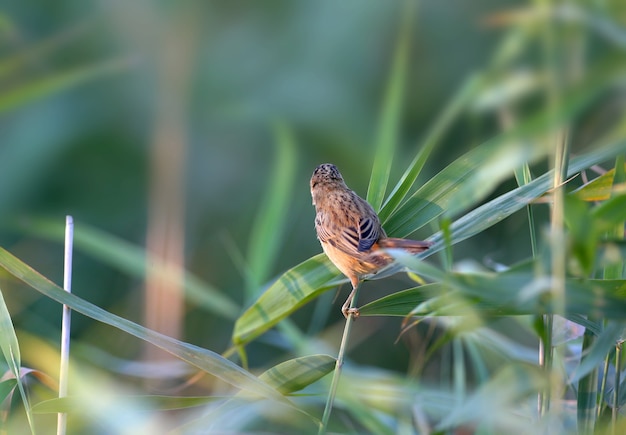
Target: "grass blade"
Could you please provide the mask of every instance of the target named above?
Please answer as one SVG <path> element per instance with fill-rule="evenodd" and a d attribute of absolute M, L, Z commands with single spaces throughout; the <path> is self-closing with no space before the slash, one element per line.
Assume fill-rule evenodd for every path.
<path fill-rule="evenodd" d="M 0 348 L 12 374 L 15 378 L 16 383 L 24 406 L 31 433 L 35 434 L 34 420 L 33 420 L 31 407 L 23 383 L 21 373 L 21 358 L 19 345 L 12 321 L 1 290 L 0 291 Z M 4 385 L 5 389 L 10 385 Z"/>
<path fill-rule="evenodd" d="M 522 165 L 545 155 L 549 150 L 544 147 L 539 139 L 547 132 L 557 126 L 569 121 L 581 111 L 592 98 L 624 75 L 625 64 L 608 60 L 596 69 L 587 83 L 571 93 L 556 112 L 544 111 L 522 122 L 517 126 L 475 148 L 445 168 L 419 189 L 389 217 L 385 227 L 388 233 L 400 237 L 406 237 L 445 212 L 450 216 L 454 216 L 480 201 L 500 183 Z"/>
<path fill-rule="evenodd" d="M 81 224 L 75 228 L 75 244 L 78 249 L 95 258 L 130 275 L 145 280 L 146 270 L 146 253 L 144 248 L 87 225 Z M 204 282 L 192 273 L 185 271 L 185 295 L 190 301 L 219 316 L 233 319 L 237 316 L 240 310 L 237 304 L 217 289 Z M 56 220 L 36 219 L 19 222 L 20 227 L 29 233 L 52 240 L 63 241 L 63 228 Z M 178 276 L 178 272 L 165 268 L 158 268 L 150 273 L 156 273 L 162 280 L 171 280 Z"/>
<path fill-rule="evenodd" d="M 12 275 L 27 284 L 47 297 L 60 303 L 68 305 L 71 309 L 91 318 L 114 327 L 152 344 L 238 388 L 250 391 L 265 397 L 284 403 L 289 403 L 278 392 L 251 374 L 230 361 L 211 351 L 191 344 L 182 342 L 149 329 L 108 312 L 62 289 L 5 250 L 0 247 L 0 266 Z"/>
<path fill-rule="evenodd" d="M 480 80 L 477 76 L 473 76 L 465 84 L 455 96 L 437 120 L 427 135 L 417 154 L 387 199 L 379 213 L 380 220 L 385 223 L 390 215 L 395 211 L 398 206 L 405 198 L 424 166 L 434 148 L 448 130 L 450 126 L 477 92 L 480 87 Z"/>
<path fill-rule="evenodd" d="M 391 169 L 394 152 L 398 141 L 398 133 L 401 119 L 402 105 L 404 99 L 411 38 L 412 21 L 415 14 L 414 2 L 408 2 L 403 14 L 402 21 L 395 49 L 393 63 L 385 95 L 378 131 L 374 154 L 374 161 L 366 199 L 377 212 L 381 209 L 387 186 Z"/>
<path fill-rule="evenodd" d="M 110 61 L 88 66 L 77 68 L 73 70 L 58 73 L 54 74 L 16 86 L 5 92 L 0 95 L 0 113 L 16 108 L 31 101 L 50 95 L 101 77 L 127 70 L 133 64 L 127 59 L 115 59 Z"/>
<path fill-rule="evenodd" d="M 238 344 L 245 344 L 270 328 L 297 309 L 323 292 L 346 280 L 340 277 L 337 270 L 322 253 L 289 270 L 270 286 L 262 296 L 237 320 L 233 334 L 233 343 Z M 451 224 L 452 243 L 455 244 L 473 236 L 508 217 L 548 191 L 551 187 L 551 173 L 547 173 L 479 207 Z M 570 162 L 570 175 L 581 170 L 611 158 L 626 150 L 626 139 L 598 148 L 587 154 L 576 157 Z M 440 232 L 429 239 L 435 244 L 427 251 L 415 258 L 422 258 L 435 253 L 444 247 L 442 237 Z M 373 278 L 381 278 L 401 270 L 401 266 L 395 265 Z M 418 213 L 421 211 L 406 209 L 410 212 Z"/>
<path fill-rule="evenodd" d="M 335 286 L 345 280 L 333 280 L 338 277 L 339 272 L 330 262 L 324 254 L 319 254 L 287 271 L 262 294 L 259 299 L 237 319 L 233 333 L 233 342 L 237 345 L 245 344 L 258 336 L 300 307 L 323 292 Z"/>
<path fill-rule="evenodd" d="M 257 213 L 251 234 L 248 250 L 248 256 L 249 272 L 246 277 L 248 299 L 255 297 L 259 287 L 267 281 L 271 266 L 275 260 L 280 245 L 285 234 L 285 227 L 288 217 L 289 203 L 292 195 L 297 166 L 296 161 L 296 147 L 292 132 L 286 125 L 279 123 L 275 126 L 276 160 L 274 167 L 271 171 L 271 177 L 266 196 L 262 199 L 260 209 Z"/>

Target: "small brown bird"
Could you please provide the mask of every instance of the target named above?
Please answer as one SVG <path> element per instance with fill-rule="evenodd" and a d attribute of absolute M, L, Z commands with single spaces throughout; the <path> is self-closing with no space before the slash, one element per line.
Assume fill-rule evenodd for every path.
<path fill-rule="evenodd" d="M 400 248 L 412 253 L 419 253 L 429 248 L 430 242 L 387 237 L 373 208 L 346 185 L 341 174 L 335 165 L 326 163 L 318 166 L 313 173 L 310 183 L 313 204 L 316 209 L 315 226 L 318 238 L 325 253 L 335 266 L 351 281 L 352 291 L 342 307 L 342 312 L 347 319 L 351 315 L 358 318 L 360 311 L 356 308 L 349 308 L 360 281 L 363 275 L 375 273 L 385 266 L 392 262 L 392 258 L 382 249 L 389 248 Z"/>

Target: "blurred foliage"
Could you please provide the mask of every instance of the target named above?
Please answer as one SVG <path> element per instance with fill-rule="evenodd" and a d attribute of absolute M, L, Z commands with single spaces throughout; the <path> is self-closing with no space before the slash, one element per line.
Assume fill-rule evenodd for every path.
<path fill-rule="evenodd" d="M 378 1 L 74 2 L 62 0 L 51 4 L 11 1 L 0 6 L 0 274 L 0 345 L 3 355 L 1 432 L 10 433 L 52 433 L 57 410 L 69 412 L 68 433 L 256 432 L 317 432 L 344 321 L 334 297 L 345 281 L 320 252 L 314 233 L 308 181 L 313 168 L 323 162 L 337 163 L 351 188 L 374 204 L 389 235 L 431 239 L 433 248 L 416 259 L 395 253 L 399 262 L 364 285 L 358 301 L 364 315 L 354 325 L 329 427 L 332 432 L 411 433 L 478 431 L 485 433 L 560 433 L 625 430 L 621 352 L 626 302 L 624 262 L 626 119 L 626 9 L 621 1 Z M 70 398 L 56 399 L 61 302 L 73 307 Z M 72 296 L 53 283 L 62 281 L 64 215 L 74 216 L 76 232 Z M 147 312 L 146 282 L 162 283 L 168 291 L 156 313 Z M 556 345 L 551 369 L 537 364 L 539 338 Z M 154 357 L 143 345 L 161 347 L 170 357 Z M 537 411 L 538 394 L 551 403 L 547 413 Z M 553 329 L 540 319 L 555 312 Z M 161 335 L 173 323 L 175 334 Z"/>

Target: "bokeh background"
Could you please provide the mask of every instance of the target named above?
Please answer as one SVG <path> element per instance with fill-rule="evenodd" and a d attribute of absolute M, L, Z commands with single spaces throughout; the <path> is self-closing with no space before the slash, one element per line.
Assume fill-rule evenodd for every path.
<path fill-rule="evenodd" d="M 364 197 L 367 189 L 385 97 L 401 27 L 409 20 L 410 52 L 390 185 L 398 180 L 443 107 L 472 74 L 488 65 L 507 27 L 495 18 L 530 3 L 510 0 L 341 1 L 179 1 L 82 1 L 28 2 L 9 0 L 0 6 L 0 244 L 53 281 L 62 283 L 62 226 L 66 215 L 72 215 L 77 229 L 97 230 L 107 242 L 128 242 L 122 250 L 146 252 L 148 269 L 165 263 L 181 267 L 232 301 L 240 312 L 280 273 L 322 251 L 315 237 L 308 180 L 317 163 L 336 163 L 350 186 Z M 98 256 L 87 244 L 76 243 L 73 288 L 76 294 L 116 314 L 220 353 L 229 347 L 234 317 L 220 316 L 182 295 L 180 286 L 143 274 L 142 265 L 119 266 L 119 251 Z M 349 357 L 364 364 L 405 372 L 415 363 L 421 339 L 409 333 L 397 342 L 402 319 L 361 318 Z M 531 254 L 524 214 L 519 214 L 455 248 L 455 259 L 510 264 Z M 61 306 L 14 281 L 2 278 L 3 291 L 19 335 L 32 335 L 56 344 L 60 330 Z M 73 337 L 87 349 L 82 356 L 98 367 L 117 361 L 164 358 L 127 335 L 77 315 L 73 320 Z M 443 138 L 420 178 L 421 182 L 496 131 L 496 120 L 477 111 L 465 114 Z M 276 216 L 283 223 L 264 264 L 250 264 L 255 229 L 275 180 L 289 180 L 288 199 Z M 339 340 L 343 321 L 339 309 L 349 289 L 344 285 L 339 295 L 332 290 L 291 317 L 304 331 L 313 323 L 334 346 Z M 252 369 L 282 360 L 280 344 L 273 343 L 271 334 L 247 347 Z M 399 276 L 367 284 L 361 295 L 363 303 L 408 285 L 407 277 Z M 524 60 L 531 65 L 537 61 L 531 50 Z M 38 363 L 26 351 L 25 365 Z M 428 229 L 414 237 L 429 237 Z"/>

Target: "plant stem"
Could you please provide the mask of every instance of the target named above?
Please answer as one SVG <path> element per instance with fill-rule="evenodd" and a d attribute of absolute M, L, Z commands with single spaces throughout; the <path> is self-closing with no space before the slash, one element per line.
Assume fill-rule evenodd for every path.
<path fill-rule="evenodd" d="M 67 396 L 70 341 L 71 315 L 71 310 L 67 305 L 63 305 L 61 343 L 60 367 L 59 382 L 59 398 Z M 73 240 L 74 225 L 72 216 L 66 216 L 65 240 L 64 265 L 64 280 L 63 287 L 67 292 L 71 292 L 72 266 Z M 67 418 L 67 413 L 59 413 L 57 421 L 57 435 L 62 435 L 66 434 Z"/>
<path fill-rule="evenodd" d="M 616 434 L 616 425 L 620 406 L 619 406 L 621 374 L 621 370 L 623 341 L 619 341 L 616 346 L 615 365 L 615 378 L 614 382 L 613 403 L 612 413 L 611 430 L 612 434 Z"/>
<path fill-rule="evenodd" d="M 322 424 L 320 427 L 318 434 L 320 435 L 326 433 L 328 423 L 332 409 L 342 369 L 346 349 L 351 329 L 354 322 L 354 318 L 351 314 L 346 320 L 345 325 L 334 372 L 322 419 Z M 355 308 L 360 285 L 356 290 L 355 294 L 351 302 L 350 308 Z"/>
<path fill-rule="evenodd" d="M 600 399 L 597 408 L 596 417 L 598 420 L 601 416 L 603 408 L 603 399 L 605 395 L 608 374 L 610 363 L 610 353 L 607 353 L 605 359 L 600 389 L 600 393 L 599 395 Z"/>

